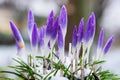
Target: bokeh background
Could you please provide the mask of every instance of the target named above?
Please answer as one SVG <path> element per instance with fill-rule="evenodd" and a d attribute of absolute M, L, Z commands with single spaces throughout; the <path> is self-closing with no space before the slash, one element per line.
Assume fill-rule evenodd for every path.
<path fill-rule="evenodd" d="M 33 12 L 35 17 L 35 20 L 38 26 L 39 27 L 45 24 L 46 24 L 46 19 L 48 16 L 51 10 L 53 10 L 56 16 L 57 14 L 58 16 L 61 6 L 64 5 L 65 5 L 67 9 L 68 15 L 68 29 L 66 39 L 66 46 L 65 48 L 67 52 L 68 48 L 68 45 L 70 41 L 71 43 L 72 33 L 74 25 L 78 25 L 81 18 L 84 17 L 86 24 L 89 15 L 90 15 L 93 10 L 95 14 L 97 22 L 96 31 L 94 42 L 93 46 L 92 44 L 92 49 L 96 54 L 97 37 L 98 39 L 99 32 L 102 27 L 104 28 L 105 32 L 105 39 L 104 44 L 111 35 L 115 35 L 115 39 L 113 44 L 108 53 L 104 58 L 105 58 L 107 62 L 104 65 L 104 69 L 108 69 L 113 72 L 120 75 L 120 32 L 120 0 L 0 0 L 0 70 L 3 70 L 8 68 L 6 67 L 12 64 L 12 58 L 16 56 L 17 50 L 15 45 L 15 41 L 12 34 L 9 24 L 10 19 L 11 20 L 14 21 L 17 26 L 21 32 L 27 46 L 27 47 L 29 51 L 29 39 L 27 33 L 27 13 L 30 8 Z M 1 73 L 0 76 L 2 75 Z"/>

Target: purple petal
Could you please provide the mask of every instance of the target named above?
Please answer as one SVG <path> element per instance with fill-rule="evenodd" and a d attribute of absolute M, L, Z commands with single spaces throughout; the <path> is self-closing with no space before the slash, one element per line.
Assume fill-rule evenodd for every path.
<path fill-rule="evenodd" d="M 45 27 L 41 27 L 40 30 L 40 47 L 44 46 L 44 42 L 45 32 Z"/>
<path fill-rule="evenodd" d="M 63 5 L 60 11 L 59 20 L 60 25 L 62 28 L 66 28 L 67 26 L 67 11 L 65 6 Z"/>
<path fill-rule="evenodd" d="M 28 15 L 28 28 L 30 32 L 31 32 L 34 25 L 34 16 L 32 10 L 29 10 Z"/>
<path fill-rule="evenodd" d="M 104 32 L 103 28 L 102 28 L 99 35 L 98 46 L 98 48 L 102 48 L 104 37 Z"/>
<path fill-rule="evenodd" d="M 38 45 L 38 35 L 37 26 L 35 22 L 33 27 L 32 34 L 32 46 L 34 47 Z"/>
<path fill-rule="evenodd" d="M 95 19 L 95 15 L 92 11 L 92 13 L 89 18 L 87 23 L 86 28 L 85 36 L 84 37 L 86 38 L 84 38 L 87 43 L 89 40 L 94 38 L 95 32 L 96 20 Z"/>
<path fill-rule="evenodd" d="M 60 26 L 59 25 L 58 32 L 58 49 L 59 49 L 64 47 L 64 41 L 62 31 Z"/>
<path fill-rule="evenodd" d="M 23 39 L 18 29 L 15 24 L 11 21 L 10 22 L 10 26 L 13 33 L 14 37 L 16 41 L 16 45 L 19 52 L 23 47 L 24 49 L 24 44 Z"/>
<path fill-rule="evenodd" d="M 77 38 L 79 44 L 82 40 L 84 35 L 84 18 L 82 18 L 79 24 L 78 33 L 78 40 Z"/>
<path fill-rule="evenodd" d="M 53 39 L 55 39 L 57 35 L 57 31 L 59 26 L 58 17 L 57 17 L 55 21 L 53 28 L 52 26 L 51 37 Z"/>
<path fill-rule="evenodd" d="M 53 24 L 54 20 L 54 14 L 52 10 L 47 20 L 46 28 L 47 26 L 46 31 L 46 35 L 49 36 L 50 36 L 50 35 L 52 31 Z"/>
<path fill-rule="evenodd" d="M 77 27 L 75 25 L 72 38 L 72 45 L 74 48 L 77 44 Z"/>
<path fill-rule="evenodd" d="M 13 33 L 14 37 L 17 42 L 19 42 L 23 40 L 21 35 L 18 29 L 15 24 L 11 21 L 10 22 L 10 26 Z"/>
<path fill-rule="evenodd" d="M 106 54 L 111 46 L 112 42 L 113 44 L 114 36 L 113 36 L 109 38 L 105 45 L 103 49 L 104 54 Z"/>

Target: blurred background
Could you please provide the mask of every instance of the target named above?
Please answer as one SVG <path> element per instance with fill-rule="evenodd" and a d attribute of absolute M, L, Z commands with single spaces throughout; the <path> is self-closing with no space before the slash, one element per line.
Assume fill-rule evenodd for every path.
<path fill-rule="evenodd" d="M 45 24 L 46 24 L 46 19 L 48 16 L 51 10 L 53 10 L 56 16 L 57 14 L 58 16 L 61 6 L 64 5 L 65 5 L 67 9 L 68 15 L 68 30 L 66 38 L 66 52 L 68 49 L 68 45 L 70 41 L 71 43 L 72 36 L 73 26 L 76 25 L 78 26 L 79 22 L 82 17 L 84 17 L 86 24 L 89 15 L 90 15 L 93 10 L 95 14 L 97 22 L 96 31 L 94 42 L 93 47 L 92 45 L 92 50 L 96 50 L 97 41 L 100 29 L 103 27 L 105 31 L 105 39 L 104 44 L 111 35 L 115 35 L 115 40 L 111 48 L 105 58 L 108 61 L 104 64 L 104 68 L 106 69 L 110 69 L 113 72 L 117 74 L 120 74 L 120 68 L 119 70 L 120 64 L 120 57 L 119 59 L 120 53 L 120 31 L 119 33 L 120 25 L 120 0 L 0 0 L 0 70 L 1 70 L 5 68 L 12 63 L 12 57 L 15 57 L 17 52 L 16 46 L 15 45 L 15 41 L 12 34 L 9 24 L 9 21 L 12 20 L 17 26 L 21 32 L 25 42 L 29 44 L 29 39 L 27 33 L 27 13 L 30 8 L 33 12 L 35 17 L 35 20 L 38 26 L 39 27 Z"/>

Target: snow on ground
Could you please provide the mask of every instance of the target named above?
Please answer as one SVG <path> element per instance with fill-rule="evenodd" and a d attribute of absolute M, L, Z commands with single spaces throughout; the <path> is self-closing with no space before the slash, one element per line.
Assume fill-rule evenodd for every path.
<path fill-rule="evenodd" d="M 106 61 L 104 65 L 103 64 L 104 69 L 108 69 L 115 73 L 120 75 L 120 68 L 119 70 L 120 66 L 120 50 L 118 49 L 113 49 L 108 52 L 108 53 L 105 57 Z M 1 68 L 5 67 L 9 66 L 8 65 L 12 63 L 12 58 L 14 57 L 15 59 L 17 51 L 16 48 L 16 46 L 14 45 L 7 46 L 1 45 L 0 48 L 0 68 L 3 67 Z"/>

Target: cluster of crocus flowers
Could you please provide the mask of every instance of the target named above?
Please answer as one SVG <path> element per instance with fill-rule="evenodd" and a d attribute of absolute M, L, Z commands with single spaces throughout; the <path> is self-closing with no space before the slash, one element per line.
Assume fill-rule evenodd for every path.
<path fill-rule="evenodd" d="M 90 18 L 89 16 L 86 26 L 86 30 L 84 27 L 84 18 L 81 19 L 77 30 L 77 28 L 76 24 L 74 27 L 72 39 L 72 41 L 69 46 L 69 55 L 67 56 L 66 57 L 64 48 L 65 44 L 65 38 L 67 31 L 67 21 L 68 23 L 67 16 L 67 11 L 65 6 L 62 6 L 59 16 L 58 15 L 55 19 L 54 13 L 52 10 L 49 15 L 47 20 L 46 25 L 43 26 L 39 28 L 38 29 L 37 25 L 34 20 L 33 12 L 30 10 L 28 13 L 28 30 L 31 46 L 32 54 L 30 54 L 33 58 L 33 64 L 34 68 L 35 68 L 37 64 L 36 59 L 36 55 L 41 55 L 45 58 L 47 58 L 50 54 L 51 62 L 51 69 L 52 71 L 54 67 L 52 64 L 53 59 L 55 62 L 56 58 L 54 55 L 53 57 L 53 51 L 55 56 L 56 55 L 58 59 L 62 64 L 68 64 L 68 61 L 67 63 L 66 59 L 69 59 L 69 62 L 71 65 L 71 72 L 75 72 L 76 71 L 76 75 L 78 73 L 76 70 L 79 68 L 77 67 L 81 67 L 81 78 L 85 77 L 84 76 L 84 66 L 86 62 L 89 63 L 89 57 L 90 49 L 94 39 L 95 34 L 96 22 L 95 15 L 93 11 L 90 16 Z M 96 60 L 98 60 L 101 55 L 106 54 L 108 51 L 114 39 L 114 36 L 110 37 L 106 43 L 103 49 L 102 50 L 102 46 L 104 38 L 104 31 L 103 28 L 100 32 L 98 43 Z M 14 36 L 16 41 L 17 48 L 19 53 L 21 49 L 25 48 L 24 42 L 21 35 L 19 31 L 15 25 L 12 21 L 10 21 L 10 25 Z M 44 69 L 43 74 L 47 74 L 47 64 L 46 60 L 43 60 L 43 67 Z M 79 60 L 81 60 L 81 65 L 78 66 Z M 40 45 L 39 49 L 41 50 L 38 50 L 38 45 Z M 57 43 L 57 49 L 55 46 Z M 70 58 L 65 58 L 68 57 Z M 35 70 L 36 72 L 36 69 Z M 61 73 L 62 75 L 62 72 Z"/>

